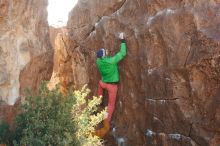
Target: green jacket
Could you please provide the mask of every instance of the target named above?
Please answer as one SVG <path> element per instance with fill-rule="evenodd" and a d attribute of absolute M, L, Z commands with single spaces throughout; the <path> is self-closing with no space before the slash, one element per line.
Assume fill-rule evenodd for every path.
<path fill-rule="evenodd" d="M 123 59 L 126 55 L 126 44 L 124 40 L 122 40 L 120 48 L 120 50 L 116 55 L 112 57 L 108 57 L 98 58 L 96 61 L 99 71 L 102 77 L 102 81 L 106 83 L 117 82 L 118 82 L 120 77 L 119 74 L 118 67 L 117 65 L 119 61 Z"/>

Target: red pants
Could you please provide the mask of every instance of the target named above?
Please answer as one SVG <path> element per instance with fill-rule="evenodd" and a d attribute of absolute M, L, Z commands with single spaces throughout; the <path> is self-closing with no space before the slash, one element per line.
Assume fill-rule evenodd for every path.
<path fill-rule="evenodd" d="M 110 123 L 111 121 L 112 115 L 115 107 L 115 103 L 117 94 L 118 86 L 117 84 L 111 84 L 105 83 L 101 81 L 99 81 L 98 92 L 98 96 L 103 96 L 103 89 L 106 89 L 108 92 L 108 106 L 107 110 L 108 114 L 108 118 L 107 118 Z"/>

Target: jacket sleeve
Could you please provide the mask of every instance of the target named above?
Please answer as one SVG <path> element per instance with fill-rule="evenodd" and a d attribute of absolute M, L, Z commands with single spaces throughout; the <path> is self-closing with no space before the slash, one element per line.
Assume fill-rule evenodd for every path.
<path fill-rule="evenodd" d="M 127 50 L 126 43 L 124 39 L 122 40 L 121 41 L 120 50 L 115 56 L 111 57 L 109 61 L 111 62 L 109 63 L 116 64 L 120 61 L 126 56 Z"/>

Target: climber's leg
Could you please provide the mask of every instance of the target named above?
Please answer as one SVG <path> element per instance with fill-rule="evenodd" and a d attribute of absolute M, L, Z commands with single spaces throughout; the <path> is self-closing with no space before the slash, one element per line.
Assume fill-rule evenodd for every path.
<path fill-rule="evenodd" d="M 98 88 L 98 97 L 103 96 L 103 86 L 102 88 L 103 84 L 102 81 L 99 81 Z"/>
<path fill-rule="evenodd" d="M 116 98 L 117 94 L 118 86 L 115 84 L 108 84 L 107 88 L 109 97 L 108 100 L 108 121 L 111 122 L 112 115 L 114 111 Z"/>

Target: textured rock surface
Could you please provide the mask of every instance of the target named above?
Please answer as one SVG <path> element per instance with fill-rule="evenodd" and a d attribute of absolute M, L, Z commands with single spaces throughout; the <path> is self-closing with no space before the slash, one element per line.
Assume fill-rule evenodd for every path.
<path fill-rule="evenodd" d="M 43 79 L 49 79 L 51 74 L 52 66 L 52 51 L 49 39 L 49 30 L 47 22 L 47 0 L 6 0 L 0 0 L 0 99 L 10 104 L 14 104 L 19 95 L 19 90 L 23 91 L 22 90 L 26 87 L 35 87 Z M 47 53 L 51 55 L 43 55 Z M 19 80 L 20 77 L 21 83 Z"/>
<path fill-rule="evenodd" d="M 119 69 L 121 74 L 121 78 L 115 114 L 113 120 L 115 127 L 111 133 L 116 143 L 131 146 L 204 146 L 210 145 L 215 146 L 220 145 L 219 141 L 220 133 L 220 93 L 219 89 L 220 69 L 220 10 L 220 0 L 79 0 L 77 6 L 72 10 L 67 27 L 67 32 L 59 35 L 56 41 L 58 43 L 57 48 L 57 55 L 59 61 L 55 62 L 56 74 L 65 87 L 73 85 L 77 88 L 88 82 L 90 88 L 95 92 L 97 89 L 97 84 L 100 77 L 97 71 L 95 60 L 95 51 L 102 47 L 109 49 L 111 55 L 119 51 L 119 46 L 118 33 L 122 31 L 126 33 L 128 52 L 127 58 L 119 64 Z"/>
<path fill-rule="evenodd" d="M 54 41 L 54 59 L 53 73 L 51 79 L 50 78 L 49 88 L 51 88 L 55 87 L 55 85 L 59 83 L 61 84 L 61 88 L 63 87 L 62 91 L 63 90 L 66 90 L 66 87 L 71 87 L 69 86 L 73 85 L 73 79 L 75 74 L 79 72 L 76 71 L 73 75 L 72 66 L 73 68 L 71 58 L 69 54 L 71 54 L 65 49 L 68 48 L 72 44 L 71 40 L 67 36 L 67 30 L 64 28 L 63 27 L 55 37 L 54 35 L 55 40 Z M 81 75 L 79 74 L 78 74 L 79 76 Z"/>
<path fill-rule="evenodd" d="M 55 48 L 55 42 L 56 36 L 59 34 L 57 33 L 62 33 L 62 29 L 65 29 L 63 28 L 58 28 L 51 26 L 49 26 L 49 30 L 50 40 L 52 47 L 53 48 Z"/>
<path fill-rule="evenodd" d="M 17 102 L 13 105 L 9 105 L 3 102 L 0 102 L 0 120 L 4 120 L 6 122 L 10 125 L 10 128 L 14 129 L 15 127 L 15 118 L 18 113 L 21 112 L 20 107 L 19 109 L 20 101 L 21 100 L 17 100 Z"/>

